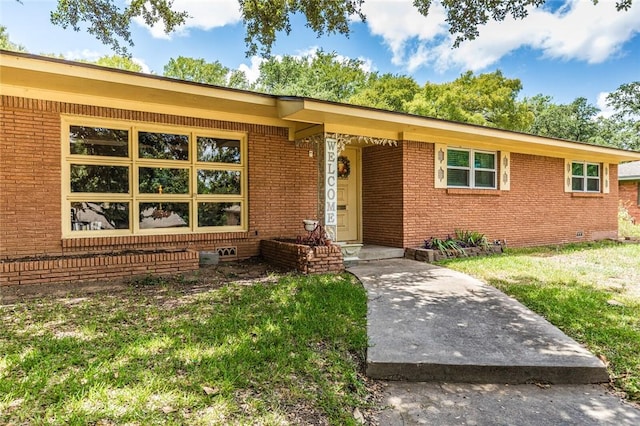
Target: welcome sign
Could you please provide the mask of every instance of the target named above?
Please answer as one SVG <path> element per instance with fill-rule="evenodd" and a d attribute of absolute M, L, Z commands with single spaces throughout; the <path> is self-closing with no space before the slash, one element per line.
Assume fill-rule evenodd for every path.
<path fill-rule="evenodd" d="M 337 139 L 326 138 L 325 141 L 325 226 L 337 226 L 337 158 L 338 154 L 337 149 Z"/>

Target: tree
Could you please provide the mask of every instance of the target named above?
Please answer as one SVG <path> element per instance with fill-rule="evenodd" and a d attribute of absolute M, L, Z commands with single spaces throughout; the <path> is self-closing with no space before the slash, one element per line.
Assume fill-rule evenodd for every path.
<path fill-rule="evenodd" d="M 116 55 L 109 56 L 104 56 L 93 62 L 97 65 L 113 68 L 131 71 L 136 72 L 142 72 L 143 70 L 142 66 L 134 61 L 130 58 L 122 56 Z"/>
<path fill-rule="evenodd" d="M 616 145 L 622 148 L 640 150 L 640 81 L 620 85 L 618 89 L 607 96 L 607 105 L 614 108 L 615 112 L 610 120 L 616 128 L 616 131 L 612 138 Z"/>
<path fill-rule="evenodd" d="M 319 50 L 313 56 L 295 57 L 287 55 L 281 58 L 271 58 L 263 62 L 260 66 L 260 75 L 256 82 L 255 89 L 266 93 L 306 97 L 310 97 L 343 103 L 364 86 L 368 75 L 362 68 L 363 62 L 358 59 L 340 59 L 335 52 L 329 53 Z"/>
<path fill-rule="evenodd" d="M 0 49 L 4 50 L 22 52 L 26 52 L 24 46 L 17 44 L 11 41 L 9 35 L 5 26 L 0 26 Z"/>
<path fill-rule="evenodd" d="M 533 115 L 529 110 L 526 104 L 517 101 L 517 96 L 522 87 L 519 79 L 506 79 L 500 71 L 476 76 L 469 71 L 452 82 L 440 84 L 426 83 L 420 92 L 415 95 L 414 99 L 405 104 L 406 111 L 414 114 L 516 131 L 523 131 L 529 128 L 533 120 Z"/>
<path fill-rule="evenodd" d="M 405 104 L 413 99 L 415 95 L 419 92 L 420 87 L 412 77 L 398 75 L 386 74 L 379 76 L 376 74 L 371 74 L 366 82 L 365 86 L 347 100 L 348 103 L 365 106 L 394 111 L 401 112 L 405 111 Z"/>
<path fill-rule="evenodd" d="M 564 105 L 552 103 L 552 98 L 548 96 L 538 95 L 526 100 L 534 114 L 535 118 L 529 130 L 530 133 L 542 136 L 552 137 L 574 141 L 593 142 L 598 135 L 599 128 L 596 117 L 600 110 L 596 106 L 589 104 L 586 98 L 580 97 L 575 99 L 572 103 Z"/>
<path fill-rule="evenodd" d="M 177 58 L 171 58 L 169 62 L 164 66 L 164 76 L 177 78 L 183 80 L 192 81 L 207 84 L 245 89 L 249 88 L 249 83 L 244 72 L 237 70 L 232 71 L 227 67 L 216 61 L 209 63 L 202 59 L 189 58 L 181 56 Z"/>
<path fill-rule="evenodd" d="M 238 0 L 246 32 L 247 56 L 260 53 L 268 58 L 279 31 L 284 31 L 288 36 L 291 31 L 290 17 L 295 14 L 304 15 L 308 26 L 318 35 L 339 33 L 348 36 L 350 32 L 349 24 L 354 15 L 364 21 L 366 18 L 362 11 L 363 0 Z M 187 12 L 172 10 L 172 0 L 133 0 L 123 7 L 119 0 L 58 0 L 57 9 L 51 13 L 51 22 L 64 28 L 70 27 L 78 32 L 84 24 L 88 32 L 120 54 L 126 54 L 128 46 L 133 45 L 130 28 L 131 19 L 142 18 L 147 25 L 162 24 L 167 34 L 186 22 Z M 450 33 L 455 36 L 455 46 L 468 39 L 475 39 L 479 33 L 478 27 L 490 21 L 501 21 L 510 16 L 516 19 L 526 19 L 530 7 L 540 8 L 552 0 L 440 0 L 447 16 L 446 21 L 450 26 Z M 430 12 L 433 0 L 413 0 L 414 5 L 425 18 Z M 617 0 L 615 8 L 620 11 L 630 9 L 633 0 Z M 595 4 L 599 0 L 591 0 Z"/>

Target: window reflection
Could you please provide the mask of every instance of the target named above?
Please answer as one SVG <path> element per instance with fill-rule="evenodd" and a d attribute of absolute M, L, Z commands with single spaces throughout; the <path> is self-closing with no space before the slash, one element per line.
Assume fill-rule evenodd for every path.
<path fill-rule="evenodd" d="M 242 212 L 241 203 L 198 203 L 198 226 L 202 227 L 221 226 L 241 226 L 241 216 Z"/>
<path fill-rule="evenodd" d="M 71 231 L 102 230 L 129 229 L 129 203 L 125 202 L 101 202 L 89 201 L 87 202 L 75 202 L 71 203 Z"/>
<path fill-rule="evenodd" d="M 189 169 L 158 168 L 139 167 L 139 193 L 174 194 L 187 194 L 189 191 Z"/>
<path fill-rule="evenodd" d="M 139 203 L 140 214 L 139 225 L 140 229 L 172 228 L 189 226 L 189 203 L 150 203 Z"/>
<path fill-rule="evenodd" d="M 69 140 L 70 144 L 70 153 L 78 155 L 104 156 L 121 157 L 128 157 L 128 130 L 111 129 L 98 127 L 78 126 L 70 126 Z"/>
<path fill-rule="evenodd" d="M 70 182 L 71 184 L 71 192 L 98 193 L 113 193 L 126 194 L 129 190 L 129 169 L 125 166 L 80 165 L 72 163 L 70 172 L 71 176 Z"/>
<path fill-rule="evenodd" d="M 189 136 L 185 135 L 162 133 L 142 132 L 138 132 L 139 158 L 154 159 L 179 160 L 188 160 Z"/>
<path fill-rule="evenodd" d="M 239 171 L 202 170 L 198 170 L 198 194 L 241 194 L 241 175 Z"/>
<path fill-rule="evenodd" d="M 214 162 L 236 164 L 240 164 L 241 162 L 240 140 L 223 139 L 208 137 L 197 137 L 197 141 L 198 161 L 207 162 Z"/>

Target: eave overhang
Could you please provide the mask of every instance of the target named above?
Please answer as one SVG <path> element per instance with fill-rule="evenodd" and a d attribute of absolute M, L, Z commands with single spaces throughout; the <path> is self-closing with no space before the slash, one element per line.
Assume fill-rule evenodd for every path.
<path fill-rule="evenodd" d="M 640 152 L 628 151 L 477 126 L 406 114 L 303 98 L 276 96 L 189 82 L 27 54 L 0 51 L 0 93 L 4 95 L 141 111 L 281 127 L 289 128 L 289 140 L 294 140 L 320 133 L 333 133 L 401 141 L 401 140 L 447 144 L 451 145 L 572 159 L 578 161 L 591 161 L 615 163 L 640 160 Z"/>
<path fill-rule="evenodd" d="M 277 117 L 277 98 L 273 96 L 183 81 L 162 77 L 107 68 L 92 65 L 16 53 L 0 51 L 0 86 L 2 95 L 6 95 L 98 106 L 204 118 L 288 127 L 291 124 Z"/>
<path fill-rule="evenodd" d="M 618 149 L 532 135 L 473 125 L 465 124 L 401 113 L 390 112 L 368 108 L 300 98 L 280 98 L 278 104 L 279 113 L 281 118 L 309 126 L 309 124 L 324 125 L 324 131 L 328 133 L 342 133 L 390 139 L 437 143 L 446 143 L 452 146 L 462 146 L 494 150 L 503 150 L 520 153 L 572 159 L 578 161 L 594 161 L 616 163 L 640 159 L 640 152 L 628 151 Z"/>

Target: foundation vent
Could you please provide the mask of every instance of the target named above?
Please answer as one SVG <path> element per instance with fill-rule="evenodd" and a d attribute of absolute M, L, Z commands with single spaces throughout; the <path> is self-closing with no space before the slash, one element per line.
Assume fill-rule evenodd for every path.
<path fill-rule="evenodd" d="M 220 260 L 233 260 L 237 259 L 237 247 L 235 246 L 230 246 L 228 247 L 220 247 L 216 248 L 216 252 L 217 252 L 220 258 Z"/>

